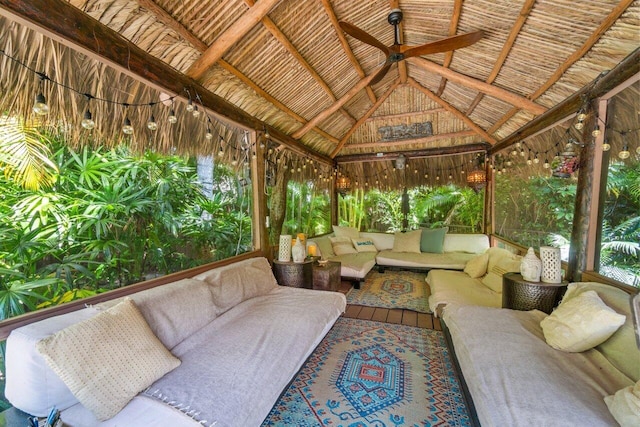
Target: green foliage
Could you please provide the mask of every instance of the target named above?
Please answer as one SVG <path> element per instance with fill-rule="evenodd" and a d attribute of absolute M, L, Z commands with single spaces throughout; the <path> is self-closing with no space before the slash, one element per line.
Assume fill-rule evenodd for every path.
<path fill-rule="evenodd" d="M 51 304 L 58 304 L 143 280 L 147 277 L 165 274 L 248 251 L 252 248 L 250 187 L 244 179 L 239 181 L 232 171 L 221 165 L 214 166 L 214 196 L 210 199 L 204 197 L 197 177 L 194 161 L 175 156 L 163 156 L 149 151 L 141 155 L 134 155 L 123 147 L 107 151 L 85 147 L 78 152 L 60 143 L 50 148 L 44 139 L 41 143 L 45 153 L 53 152 L 50 171 L 55 171 L 50 180 L 56 186 L 28 186 L 13 172 L 15 165 L 0 160 L 0 185 L 3 191 L 0 201 L 0 317 L 5 318 Z"/>
<path fill-rule="evenodd" d="M 327 191 L 317 188 L 313 182 L 309 182 L 301 183 L 293 181 L 289 181 L 287 185 L 287 199 L 286 203 L 287 209 L 282 231 L 283 234 L 292 234 L 303 233 L 310 237 L 317 235 L 325 234 L 331 231 L 331 205 L 329 196 Z"/>

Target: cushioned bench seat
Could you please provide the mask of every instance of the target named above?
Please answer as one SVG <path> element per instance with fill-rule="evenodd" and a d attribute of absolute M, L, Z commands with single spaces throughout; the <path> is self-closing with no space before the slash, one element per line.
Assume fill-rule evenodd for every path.
<path fill-rule="evenodd" d="M 411 268 L 418 268 L 431 269 L 435 268 L 440 269 L 463 270 L 468 260 L 476 256 L 476 254 L 459 252 L 437 253 L 432 253 L 424 252 L 418 253 L 394 252 L 391 250 L 383 250 L 378 253 L 375 259 L 378 265 Z"/>

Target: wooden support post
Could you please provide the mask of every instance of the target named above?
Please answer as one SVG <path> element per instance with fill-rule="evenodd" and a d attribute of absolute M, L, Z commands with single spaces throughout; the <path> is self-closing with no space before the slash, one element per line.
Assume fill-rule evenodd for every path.
<path fill-rule="evenodd" d="M 600 166 L 596 164 L 596 159 L 602 156 L 596 156 L 596 145 L 593 141 L 591 134 L 596 122 L 596 112 L 598 108 L 598 100 L 592 100 L 589 109 L 590 113 L 585 121 L 582 140 L 584 144 L 579 151 L 580 166 L 576 191 L 576 195 L 568 265 L 568 281 L 580 281 L 582 273 L 587 270 L 587 256 L 589 240 L 590 212 L 597 207 L 598 200 L 594 198 L 592 189 L 599 183 L 599 175 L 595 171 L 600 171 Z"/>
<path fill-rule="evenodd" d="M 253 237 L 254 248 L 262 250 L 270 260 L 272 255 L 270 249 L 268 231 L 266 224 L 267 209 L 266 194 L 265 172 L 266 171 L 264 149 L 259 148 L 260 140 L 264 138 L 262 133 L 257 134 L 252 131 L 251 141 L 255 154 L 255 158 L 252 157 L 251 167 L 253 192 Z"/>
<path fill-rule="evenodd" d="M 484 202 L 483 217 L 483 228 L 482 232 L 489 235 L 494 232 L 494 206 L 495 182 L 493 170 L 490 165 L 489 156 L 486 156 L 485 165 L 486 182 Z"/>

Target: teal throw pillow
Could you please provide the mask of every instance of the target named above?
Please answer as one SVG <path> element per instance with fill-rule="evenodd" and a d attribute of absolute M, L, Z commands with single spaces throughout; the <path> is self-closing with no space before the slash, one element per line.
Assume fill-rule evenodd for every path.
<path fill-rule="evenodd" d="M 443 253 L 443 247 L 445 235 L 448 230 L 448 227 L 441 227 L 443 228 L 426 229 L 422 229 L 422 232 L 420 244 L 420 248 L 421 252 L 438 253 Z"/>

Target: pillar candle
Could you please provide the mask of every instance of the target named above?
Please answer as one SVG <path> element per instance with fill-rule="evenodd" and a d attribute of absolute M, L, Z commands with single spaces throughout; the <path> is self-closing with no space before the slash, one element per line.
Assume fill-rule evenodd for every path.
<path fill-rule="evenodd" d="M 309 245 L 308 248 L 308 255 L 311 256 L 316 256 L 316 246 L 314 245 Z"/>

